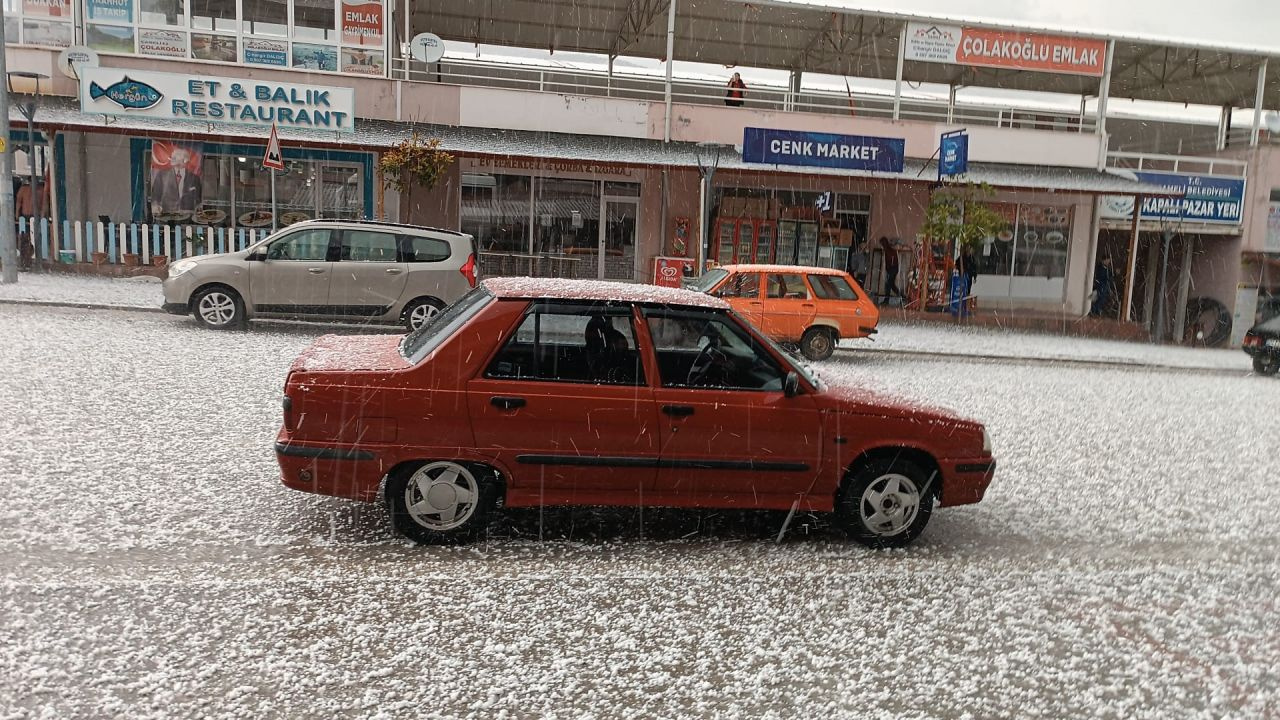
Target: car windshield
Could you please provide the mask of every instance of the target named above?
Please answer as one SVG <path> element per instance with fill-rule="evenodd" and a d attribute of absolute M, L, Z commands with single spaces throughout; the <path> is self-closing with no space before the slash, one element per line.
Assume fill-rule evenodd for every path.
<path fill-rule="evenodd" d="M 722 281 L 729 274 L 726 270 L 719 268 L 715 268 L 705 273 L 690 286 L 690 289 L 700 292 L 708 292 Z"/>
<path fill-rule="evenodd" d="M 400 346 L 400 352 L 410 363 L 417 364 L 438 347 L 494 298 L 482 284 L 464 296 L 455 303 L 415 330 L 406 335 Z"/>

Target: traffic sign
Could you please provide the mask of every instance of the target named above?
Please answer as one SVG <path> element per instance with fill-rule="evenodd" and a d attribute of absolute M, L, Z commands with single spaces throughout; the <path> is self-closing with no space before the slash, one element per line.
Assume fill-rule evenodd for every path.
<path fill-rule="evenodd" d="M 281 171 L 285 169 L 276 125 L 273 123 L 268 144 L 261 164 L 265 168 Z"/>

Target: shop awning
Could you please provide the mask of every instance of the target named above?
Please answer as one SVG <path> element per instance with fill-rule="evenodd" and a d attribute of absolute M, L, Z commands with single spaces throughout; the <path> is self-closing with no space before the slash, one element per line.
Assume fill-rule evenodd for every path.
<path fill-rule="evenodd" d="M 461 156 L 524 159 L 544 172 L 608 172 L 624 168 L 698 168 L 701 154 L 704 163 L 709 152 L 693 143 L 588 135 L 357 120 L 354 134 L 281 127 L 279 135 L 287 151 L 290 144 L 336 149 L 373 150 L 390 147 L 416 133 L 440 139 L 442 148 Z M 73 98 L 44 98 L 36 118 L 38 126 L 77 131 L 201 139 L 237 139 L 266 144 L 268 128 L 224 123 L 196 123 L 127 116 L 108 116 L 82 113 Z M 1168 196 L 1173 194 L 1161 186 L 1134 181 L 1113 172 L 1094 169 L 970 162 L 969 180 L 1004 189 L 1047 190 L 1081 193 Z M 901 173 L 744 163 L 739 150 L 725 147 L 720 154 L 719 169 L 764 173 L 885 179 L 905 182 L 928 183 L 937 180 L 936 162 L 908 159 Z M 15 109 L 11 111 L 11 123 L 20 127 L 26 122 Z"/>

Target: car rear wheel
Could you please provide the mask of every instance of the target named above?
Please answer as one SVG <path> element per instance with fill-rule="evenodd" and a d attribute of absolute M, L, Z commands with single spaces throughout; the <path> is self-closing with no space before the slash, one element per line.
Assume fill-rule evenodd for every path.
<path fill-rule="evenodd" d="M 245 320 L 245 310 L 243 301 L 235 291 L 223 286 L 213 286 L 200 289 L 193 297 L 191 302 L 192 312 L 197 322 L 205 327 L 213 329 L 226 329 L 243 327 Z"/>
<path fill-rule="evenodd" d="M 935 474 L 904 458 L 870 460 L 852 473 L 845 484 L 835 504 L 837 522 L 852 538 L 865 545 L 877 548 L 893 548 L 906 546 L 922 533 L 930 518 L 937 490 Z"/>
<path fill-rule="evenodd" d="M 1254 371 L 1260 374 L 1269 376 L 1277 373 L 1280 369 L 1280 357 L 1273 355 L 1269 355 L 1265 357 L 1257 357 L 1253 358 L 1253 367 Z"/>
<path fill-rule="evenodd" d="M 410 331 L 416 330 L 423 325 L 432 320 L 444 309 L 444 304 L 433 298 L 419 298 L 407 305 L 403 313 L 403 321 Z"/>
<path fill-rule="evenodd" d="M 829 328 L 811 327 L 804 332 L 800 344 L 800 348 L 804 357 L 812 361 L 819 361 L 828 359 L 833 354 L 835 346 L 835 336 Z"/>
<path fill-rule="evenodd" d="M 386 496 L 393 527 L 400 533 L 419 543 L 430 544 L 444 544 L 465 542 L 485 527 L 490 512 L 495 505 L 498 493 L 498 486 L 491 473 L 451 461 L 433 461 L 400 468 L 387 479 Z"/>

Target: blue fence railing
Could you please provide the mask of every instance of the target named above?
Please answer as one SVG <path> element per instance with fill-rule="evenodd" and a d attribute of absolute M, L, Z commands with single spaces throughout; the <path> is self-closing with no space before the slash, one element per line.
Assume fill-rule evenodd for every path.
<path fill-rule="evenodd" d="M 231 228 L 194 225 L 155 225 L 131 223 L 80 222 L 64 221 L 59 225 L 47 219 L 22 217 L 18 221 L 18 236 L 28 238 L 33 245 L 35 258 L 40 262 L 92 262 L 96 259 L 113 264 L 155 264 L 158 256 L 172 262 L 184 257 L 243 250 L 270 234 L 270 229 Z"/>

